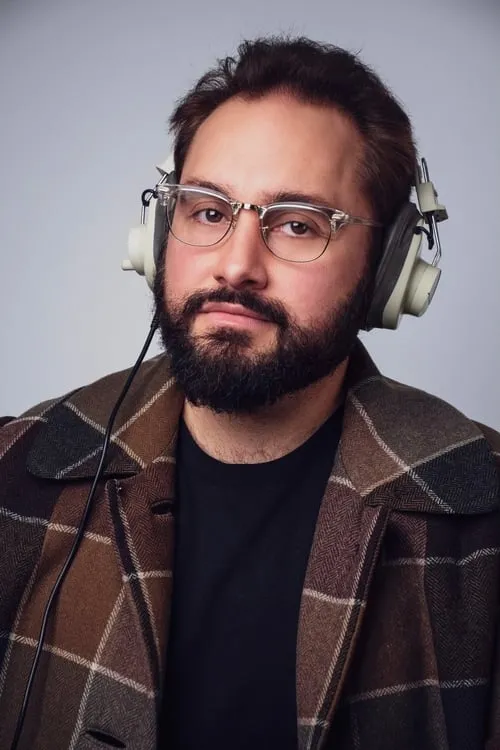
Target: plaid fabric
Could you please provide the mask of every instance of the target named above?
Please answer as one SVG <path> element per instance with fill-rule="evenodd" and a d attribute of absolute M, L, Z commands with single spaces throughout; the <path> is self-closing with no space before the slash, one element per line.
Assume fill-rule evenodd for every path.
<path fill-rule="evenodd" d="M 342 438 L 321 507 L 303 589 L 297 644 L 298 749 L 303 750 L 463 750 L 500 748 L 500 660 L 497 643 L 500 555 L 499 491 L 500 435 L 473 423 L 444 402 L 381 376 L 360 343 L 351 360 Z M 21 742 L 22 750 L 56 750 L 115 747 L 137 750 L 156 749 L 157 720 L 167 640 L 172 579 L 176 431 L 184 399 L 170 377 L 165 356 L 144 363 L 118 416 L 104 477 L 98 491 L 84 539 L 62 589 L 43 650 Z M 98 461 L 106 420 L 127 375 L 121 372 L 7 422 L 0 428 L 0 749 L 9 748 L 48 595 L 72 543 Z"/>

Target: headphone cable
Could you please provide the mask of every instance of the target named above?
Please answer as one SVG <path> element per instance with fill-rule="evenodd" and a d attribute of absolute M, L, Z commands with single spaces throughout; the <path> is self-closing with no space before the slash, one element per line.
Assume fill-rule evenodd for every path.
<path fill-rule="evenodd" d="M 28 705 L 45 640 L 49 617 L 54 603 L 66 576 L 72 564 L 77 551 L 83 538 L 86 525 L 89 517 L 93 499 L 104 469 L 105 461 L 111 439 L 112 431 L 117 414 L 126 395 L 148 350 L 158 325 L 158 316 L 154 315 L 146 340 L 138 357 L 129 374 L 109 417 L 101 450 L 101 454 L 99 462 L 73 544 L 53 587 L 44 610 L 41 627 L 36 650 L 26 685 L 13 739 L 10 750 L 17 750 L 26 715 Z"/>

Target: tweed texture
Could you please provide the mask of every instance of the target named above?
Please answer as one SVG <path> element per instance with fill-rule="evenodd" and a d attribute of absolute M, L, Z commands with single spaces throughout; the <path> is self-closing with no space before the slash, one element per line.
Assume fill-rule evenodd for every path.
<path fill-rule="evenodd" d="M 383 377 L 358 342 L 347 374 L 347 396 L 341 441 L 322 501 L 304 583 L 298 627 L 296 684 L 299 750 L 498 750 L 500 746 L 500 657 L 498 652 L 500 561 L 500 435 L 471 421 L 443 401 Z M 184 399 L 170 376 L 168 360 L 164 354 L 143 364 L 116 421 L 105 471 L 97 493 L 84 539 L 63 587 L 49 627 L 20 745 L 23 750 L 78 750 L 121 746 L 131 750 L 155 750 L 168 633 L 174 553 L 176 433 Z M 16 419 L 4 419 L 0 431 L 0 749 L 8 749 L 39 632 L 44 605 L 72 543 L 99 458 L 107 418 L 128 373 L 116 373 L 60 399 L 40 405 Z"/>

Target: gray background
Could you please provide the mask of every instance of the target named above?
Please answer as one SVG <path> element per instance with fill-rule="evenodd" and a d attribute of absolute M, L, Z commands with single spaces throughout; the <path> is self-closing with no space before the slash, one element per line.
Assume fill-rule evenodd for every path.
<path fill-rule="evenodd" d="M 381 74 L 407 108 L 413 120 L 420 150 L 427 157 L 433 179 L 451 218 L 440 231 L 444 248 L 442 281 L 433 304 L 423 319 L 404 319 L 398 332 L 374 332 L 362 337 L 384 373 L 442 396 L 471 416 L 500 429 L 499 373 L 500 265 L 499 231 L 500 117 L 500 4 L 495 0 L 383 0 L 308 0 L 181 2 L 158 0 L 0 0 L 0 223 L 1 229 L 0 330 L 0 414 L 16 414 L 38 402 L 132 364 L 147 332 L 151 311 L 151 297 L 142 278 L 120 271 L 129 226 L 138 222 L 140 192 L 155 180 L 154 165 L 170 151 L 165 122 L 175 101 L 217 57 L 231 53 L 242 38 L 277 31 L 301 33 L 358 51 Z"/>

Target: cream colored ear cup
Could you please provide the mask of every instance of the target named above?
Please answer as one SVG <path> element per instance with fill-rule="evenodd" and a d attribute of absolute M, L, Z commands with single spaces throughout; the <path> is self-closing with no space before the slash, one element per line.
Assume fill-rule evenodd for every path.
<path fill-rule="evenodd" d="M 152 197 L 146 211 L 144 207 L 141 216 L 141 225 L 130 229 L 128 237 L 128 258 L 122 261 L 122 270 L 135 271 L 140 275 L 145 277 L 149 287 L 153 289 L 156 267 L 156 261 L 165 232 L 165 211 L 156 198 Z M 158 184 L 166 182 L 174 175 L 174 161 L 172 152 L 162 163 L 156 166 L 161 177 Z"/>
<path fill-rule="evenodd" d="M 155 223 L 156 219 L 158 201 L 152 197 L 145 219 L 145 223 L 130 229 L 128 237 L 128 259 L 122 260 L 122 270 L 134 270 L 140 275 L 145 276 L 148 286 L 152 289 L 153 287 L 156 269 L 154 254 Z"/>
<path fill-rule="evenodd" d="M 409 282 L 403 309 L 403 314 L 408 314 L 419 317 L 426 311 L 429 305 L 432 300 L 441 276 L 441 269 L 435 267 L 419 258 L 415 264 Z"/>
<path fill-rule="evenodd" d="M 382 315 L 382 328 L 397 329 L 402 315 L 407 314 L 419 317 L 426 311 L 433 297 L 440 279 L 441 271 L 419 257 L 422 235 L 414 234 L 401 272 L 385 306 Z M 418 225 L 424 225 L 423 219 Z"/>

